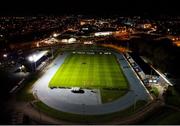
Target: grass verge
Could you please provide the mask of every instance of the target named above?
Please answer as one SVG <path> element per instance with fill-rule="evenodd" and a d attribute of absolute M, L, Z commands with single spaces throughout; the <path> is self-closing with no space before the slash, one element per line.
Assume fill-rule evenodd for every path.
<path fill-rule="evenodd" d="M 169 85 L 167 92 L 166 93 L 165 100 L 166 104 L 174 105 L 175 106 L 179 107 L 180 105 L 180 93 L 176 91 L 174 87 L 170 87 Z"/>
<path fill-rule="evenodd" d="M 109 114 L 101 115 L 85 115 L 73 114 L 69 113 L 56 110 L 52 108 L 51 108 L 42 102 L 40 101 L 35 103 L 35 107 L 41 111 L 42 112 L 54 118 L 59 119 L 66 121 L 75 122 L 84 123 L 88 123 L 88 122 L 92 123 L 95 122 L 104 123 L 108 121 L 112 121 L 113 119 L 119 117 L 117 118 L 122 118 L 132 115 L 134 113 L 148 102 L 144 101 L 137 101 L 136 107 L 134 112 L 134 106 L 132 106 L 122 111 L 117 112 Z"/>
<path fill-rule="evenodd" d="M 114 101 L 118 99 L 127 93 L 127 90 L 117 90 L 119 89 L 115 90 L 112 90 L 100 89 L 101 99 L 102 103 L 106 103 Z"/>
<path fill-rule="evenodd" d="M 38 78 L 37 76 L 32 75 L 32 77 L 27 80 L 26 81 L 24 87 L 17 93 L 16 98 L 18 101 L 30 101 L 34 100 L 34 96 L 33 95 L 29 90 L 30 90 L 32 86 Z"/>
<path fill-rule="evenodd" d="M 158 88 L 156 87 L 152 87 L 152 89 L 150 91 L 151 93 L 157 97 L 158 97 L 159 93 Z"/>
<path fill-rule="evenodd" d="M 168 125 L 172 124 L 170 125 L 180 124 L 180 119 L 179 121 L 180 113 L 180 112 L 176 111 L 173 110 L 165 107 L 164 107 L 160 109 L 154 113 L 148 118 L 141 123 L 144 125 Z"/>

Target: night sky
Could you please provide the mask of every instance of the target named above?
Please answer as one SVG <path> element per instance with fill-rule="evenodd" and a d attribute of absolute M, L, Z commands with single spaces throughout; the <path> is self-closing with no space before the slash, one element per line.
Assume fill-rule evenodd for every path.
<path fill-rule="evenodd" d="M 180 13 L 180 9 L 179 9 L 177 1 L 176 2 L 172 0 L 120 0 L 22 0 L 9 0 L 3 1 L 5 2 L 1 3 L 0 12 L 2 15 L 5 14 L 13 14 L 31 15 L 38 14 L 53 14 L 57 15 L 66 14 L 97 14 L 104 15 L 109 14 L 109 15 L 113 14 L 126 15 L 141 15 L 145 13 L 156 15 L 162 14 L 179 15 Z"/>

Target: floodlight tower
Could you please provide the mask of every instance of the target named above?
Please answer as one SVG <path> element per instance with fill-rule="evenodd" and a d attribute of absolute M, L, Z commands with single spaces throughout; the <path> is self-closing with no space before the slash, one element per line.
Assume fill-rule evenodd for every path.
<path fill-rule="evenodd" d="M 138 96 L 133 89 L 133 93 L 135 94 L 134 99 L 134 112 L 136 108 L 137 96 L 138 98 Z"/>
<path fill-rule="evenodd" d="M 52 59 L 54 58 L 53 49 L 52 45 L 51 47 Z"/>
<path fill-rule="evenodd" d="M 56 38 L 59 34 L 55 33 L 52 35 L 52 38 Z M 54 58 L 53 49 L 52 45 L 51 48 L 52 58 Z"/>
<path fill-rule="evenodd" d="M 34 93 L 35 98 L 38 103 L 40 101 L 38 97 L 37 90 L 35 90 Z M 40 122 L 42 119 L 41 114 L 41 110 L 39 109 L 37 110 L 39 110 Z"/>
<path fill-rule="evenodd" d="M 36 55 L 34 53 L 34 55 L 29 57 L 29 61 L 33 63 L 34 63 L 34 71 L 36 71 Z"/>

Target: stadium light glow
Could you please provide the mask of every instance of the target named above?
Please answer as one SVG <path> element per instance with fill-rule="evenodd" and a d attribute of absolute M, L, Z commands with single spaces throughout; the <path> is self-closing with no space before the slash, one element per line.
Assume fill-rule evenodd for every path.
<path fill-rule="evenodd" d="M 91 41 L 85 41 L 84 44 L 93 44 L 93 42 Z"/>
<path fill-rule="evenodd" d="M 29 56 L 28 60 L 31 62 L 37 62 L 41 57 L 45 55 L 48 51 L 41 51 L 40 53 L 34 54 L 30 56 Z"/>
<path fill-rule="evenodd" d="M 31 55 L 28 59 L 30 59 L 28 60 L 32 62 L 33 61 L 33 57 Z"/>
<path fill-rule="evenodd" d="M 35 61 L 36 59 L 36 55 L 34 53 L 34 55 L 29 57 L 29 61 L 33 62 L 37 62 Z"/>

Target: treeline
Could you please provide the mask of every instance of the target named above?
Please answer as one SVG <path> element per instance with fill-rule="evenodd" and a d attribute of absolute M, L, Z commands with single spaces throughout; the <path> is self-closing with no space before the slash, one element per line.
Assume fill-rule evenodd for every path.
<path fill-rule="evenodd" d="M 137 52 L 140 55 L 144 56 L 150 60 L 154 67 L 158 68 L 159 69 L 163 72 L 166 73 L 170 73 L 173 77 L 174 78 L 179 78 L 180 76 L 180 64 L 179 60 L 180 56 L 180 48 L 173 44 L 171 40 L 167 39 L 155 40 L 143 38 L 139 39 L 131 39 L 129 42 L 129 48 L 133 51 Z"/>
<path fill-rule="evenodd" d="M 145 38 L 141 38 L 139 39 L 131 39 L 129 42 L 129 46 L 131 50 L 136 52 L 140 55 L 144 56 L 150 60 L 154 67 L 159 69 L 164 73 L 169 73 L 170 76 L 169 77 L 175 85 L 175 87 L 180 93 L 180 48 L 178 47 L 169 39 L 154 40 Z"/>
<path fill-rule="evenodd" d="M 175 79 L 175 83 L 178 85 L 176 85 L 180 92 L 180 83 L 178 86 L 180 75 L 180 48 L 173 44 L 171 40 L 167 38 L 166 38 L 159 40 L 155 40 L 150 37 L 141 37 L 139 38 L 133 38 L 129 40 L 124 41 L 115 39 L 116 38 L 109 38 L 108 40 L 98 41 L 98 43 L 108 43 L 126 47 L 142 56 L 143 56 L 150 60 L 152 64 L 154 67 L 159 69 L 164 73 L 169 73 L 170 76 Z"/>
<path fill-rule="evenodd" d="M 165 73 L 169 73 L 174 76 L 172 77 L 179 78 L 180 76 L 180 61 L 179 63 L 180 55 L 180 48 L 173 44 L 171 40 L 169 39 L 154 40 L 150 38 L 144 38 L 140 37 L 142 38 L 133 38 L 129 40 L 118 40 L 114 38 L 110 38 L 107 40 L 98 41 L 97 43 L 106 43 L 113 44 L 118 46 L 122 46 L 126 47 L 142 56 L 143 56 L 150 60 L 154 67 L 158 68 L 159 69 L 163 72 Z"/>

